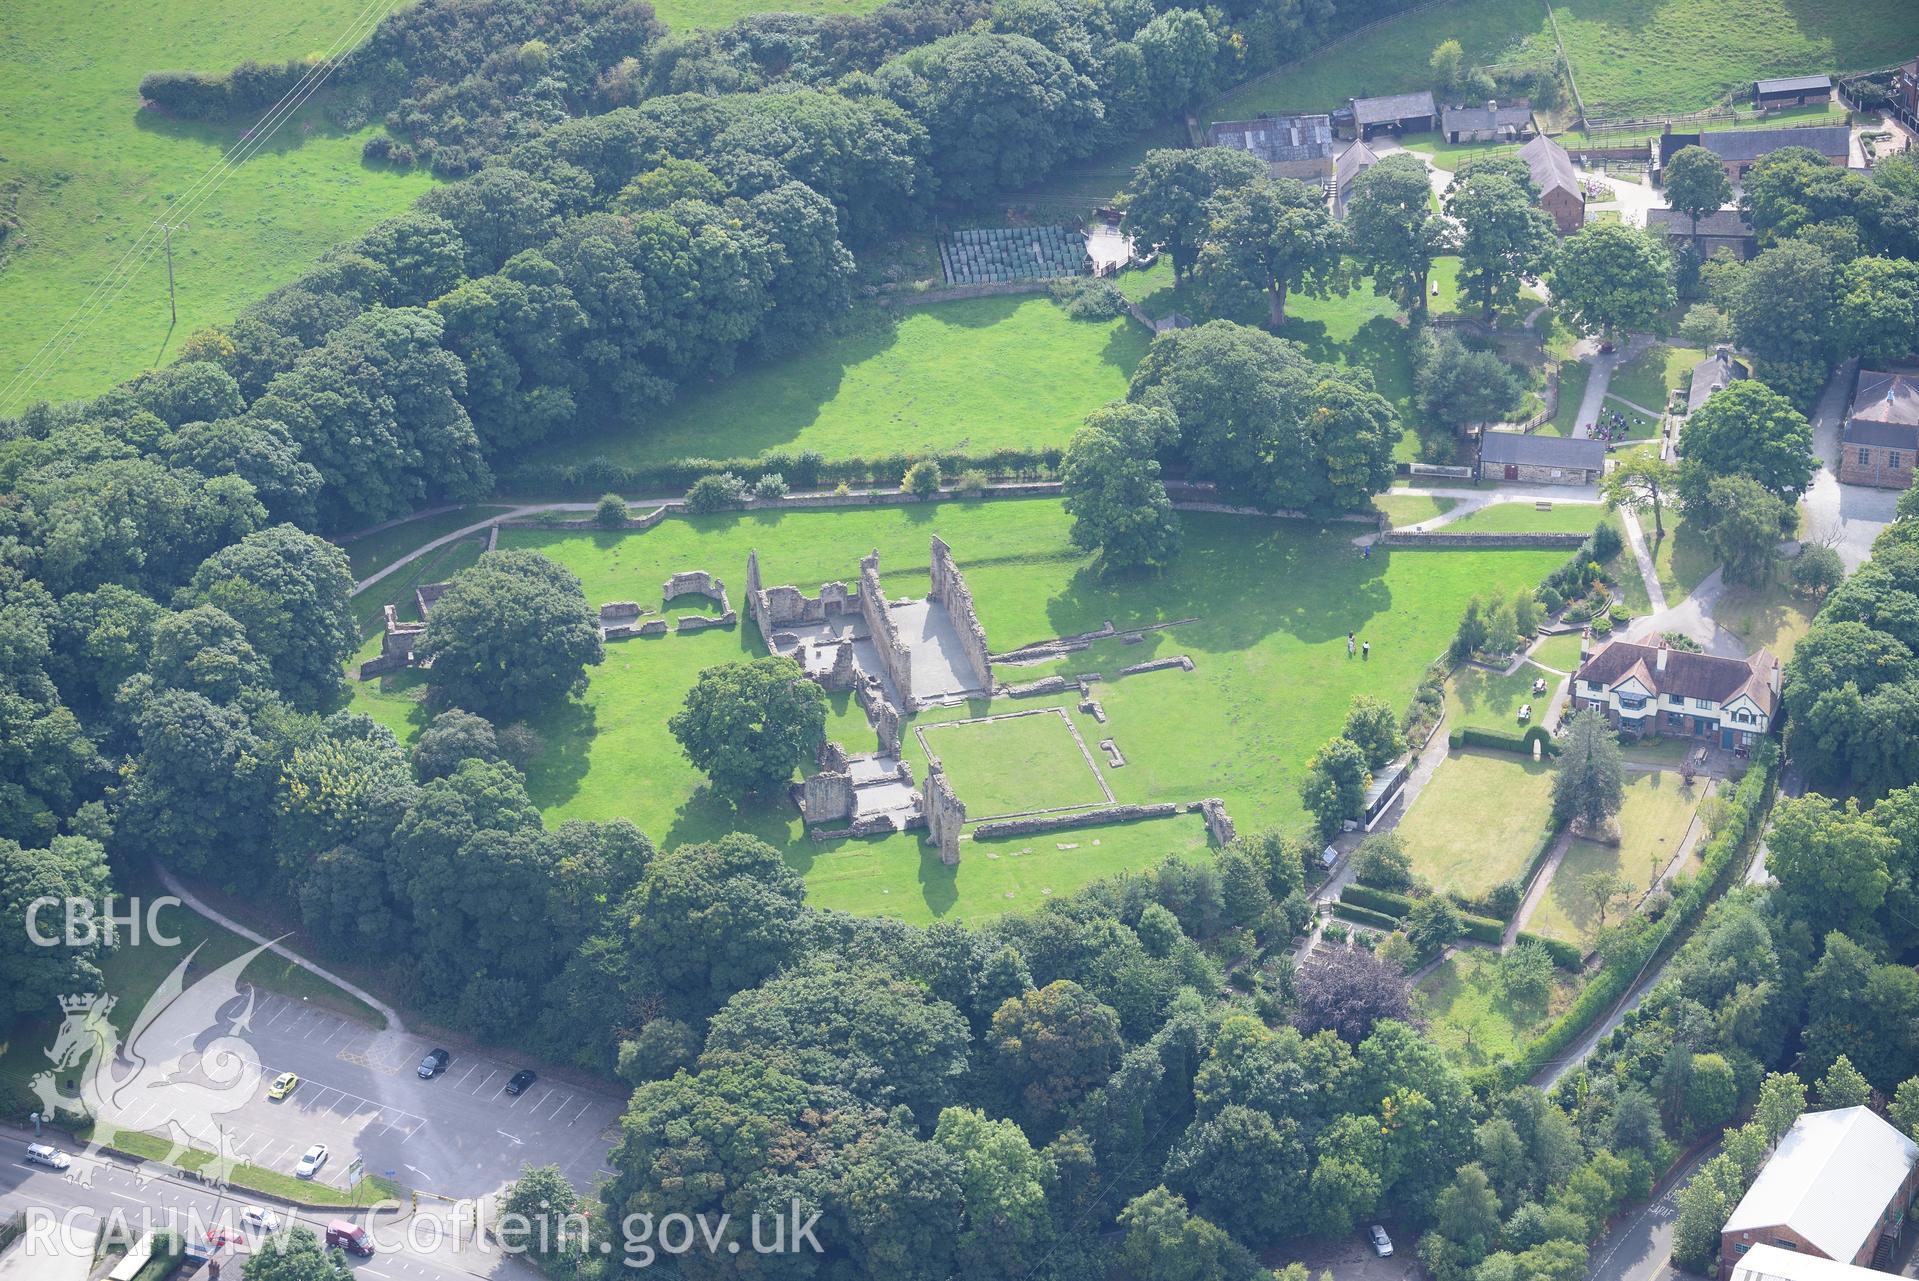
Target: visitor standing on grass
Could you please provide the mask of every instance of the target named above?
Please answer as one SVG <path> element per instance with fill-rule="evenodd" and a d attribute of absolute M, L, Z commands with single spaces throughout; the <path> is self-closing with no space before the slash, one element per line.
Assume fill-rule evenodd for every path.
<path fill-rule="evenodd" d="M 1363 661 L 1369 661 L 1370 653 L 1370 641 L 1367 641 L 1362 644 L 1362 657 Z"/>
<path fill-rule="evenodd" d="M 1353 633 L 1349 632 L 1347 639 L 1347 646 L 1349 659 L 1354 655 L 1355 649 L 1355 638 Z"/>

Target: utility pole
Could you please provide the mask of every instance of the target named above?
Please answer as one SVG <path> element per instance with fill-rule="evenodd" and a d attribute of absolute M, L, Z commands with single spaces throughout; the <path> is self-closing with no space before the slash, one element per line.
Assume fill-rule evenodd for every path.
<path fill-rule="evenodd" d="M 177 304 L 175 296 L 175 281 L 171 245 L 171 235 L 174 230 L 186 230 L 189 224 L 184 221 L 177 225 L 162 223 L 168 276 L 171 325 L 177 326 Z"/>

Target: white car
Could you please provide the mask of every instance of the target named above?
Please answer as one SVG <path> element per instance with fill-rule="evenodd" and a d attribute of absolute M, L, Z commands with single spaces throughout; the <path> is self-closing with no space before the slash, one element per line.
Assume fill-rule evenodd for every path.
<path fill-rule="evenodd" d="M 71 1162 L 67 1154 L 53 1147 L 43 1144 L 29 1144 L 26 1149 L 25 1160 L 30 1163 L 42 1165 L 53 1169 L 64 1170 L 70 1168 Z"/>
<path fill-rule="evenodd" d="M 296 1165 L 294 1173 L 299 1178 L 312 1179 L 328 1158 L 329 1150 L 326 1144 L 315 1144 L 305 1151 Z"/>
<path fill-rule="evenodd" d="M 280 1224 L 276 1215 L 258 1206 L 250 1206 L 243 1209 L 240 1218 L 241 1224 L 247 1229 L 269 1234 L 278 1230 Z"/>
<path fill-rule="evenodd" d="M 1394 1252 L 1393 1243 L 1382 1225 L 1374 1224 L 1367 1230 L 1371 1246 L 1377 1256 L 1382 1258 L 1391 1257 Z"/>

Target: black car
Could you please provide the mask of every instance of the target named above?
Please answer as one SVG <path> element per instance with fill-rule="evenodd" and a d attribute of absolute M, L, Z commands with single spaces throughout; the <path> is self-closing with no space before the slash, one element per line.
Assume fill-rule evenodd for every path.
<path fill-rule="evenodd" d="M 451 1060 L 450 1052 L 443 1048 L 436 1048 L 425 1057 L 418 1068 L 419 1079 L 431 1079 L 445 1070 Z"/>
<path fill-rule="evenodd" d="M 515 1096 L 520 1094 L 537 1080 L 537 1075 L 533 1070 L 523 1069 L 512 1076 L 503 1089 L 507 1095 Z"/>

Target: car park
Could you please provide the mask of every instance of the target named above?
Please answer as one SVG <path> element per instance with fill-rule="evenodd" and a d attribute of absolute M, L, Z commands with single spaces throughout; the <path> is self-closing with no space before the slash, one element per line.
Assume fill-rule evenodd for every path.
<path fill-rule="evenodd" d="M 510 1096 L 516 1096 L 520 1094 L 537 1080 L 537 1075 L 532 1069 L 522 1069 L 514 1074 L 509 1080 L 504 1088 L 504 1092 Z"/>
<path fill-rule="evenodd" d="M 315 1177 L 319 1169 L 326 1162 L 329 1152 L 328 1145 L 321 1143 L 316 1143 L 308 1148 L 302 1155 L 295 1167 L 295 1175 L 301 1178 L 310 1179 Z"/>
<path fill-rule="evenodd" d="M 1394 1252 L 1393 1243 L 1383 1226 L 1379 1224 L 1372 1224 L 1368 1231 L 1369 1240 L 1374 1253 L 1381 1258 L 1393 1257 Z"/>
<path fill-rule="evenodd" d="M 284 1100 L 297 1088 L 300 1078 L 294 1072 L 282 1072 L 270 1083 L 267 1093 L 269 1099 L 277 1101 Z"/>
<path fill-rule="evenodd" d="M 451 1061 L 451 1053 L 443 1048 L 436 1048 L 423 1058 L 417 1073 L 420 1079 L 431 1079 L 445 1070 Z"/>
<path fill-rule="evenodd" d="M 29 1144 L 26 1149 L 25 1158 L 27 1162 L 61 1170 L 69 1168 L 71 1164 L 70 1157 L 56 1148 L 43 1144 Z"/>

